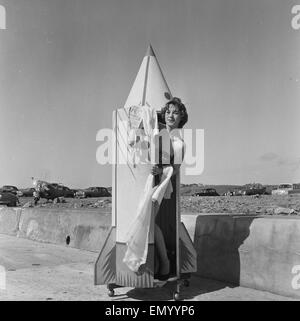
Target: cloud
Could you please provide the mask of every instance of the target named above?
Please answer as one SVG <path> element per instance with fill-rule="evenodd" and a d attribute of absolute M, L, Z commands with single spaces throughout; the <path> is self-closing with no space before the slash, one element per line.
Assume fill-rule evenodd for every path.
<path fill-rule="evenodd" d="M 279 156 L 275 153 L 271 152 L 267 152 L 269 153 L 266 153 L 260 156 L 259 159 L 262 161 L 272 161 L 278 159 Z"/>
<path fill-rule="evenodd" d="M 299 157 L 295 159 L 282 158 L 278 159 L 277 164 L 280 166 L 284 166 L 289 167 L 292 171 L 296 171 L 300 166 L 300 157 Z"/>
<path fill-rule="evenodd" d="M 292 158 L 279 156 L 279 155 L 273 152 L 269 152 L 265 153 L 259 157 L 259 160 L 263 162 L 273 162 L 273 165 L 280 167 L 286 167 L 284 168 L 293 171 L 291 172 L 297 171 L 300 167 L 300 157 L 294 157 Z"/>

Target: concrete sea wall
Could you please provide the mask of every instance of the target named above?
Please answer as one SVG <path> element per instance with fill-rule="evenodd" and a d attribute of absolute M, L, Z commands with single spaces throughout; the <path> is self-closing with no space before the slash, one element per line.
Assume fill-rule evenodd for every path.
<path fill-rule="evenodd" d="M 211 214 L 182 215 L 182 219 L 193 241 L 197 254 L 197 276 L 228 282 L 234 284 L 284 295 L 300 298 L 300 217 L 294 216 L 258 216 Z M 81 210 L 30 208 L 11 208 L 1 207 L 0 212 L 0 233 L 42 242 L 52 243 L 92 251 L 99 252 L 105 240 L 111 224 L 111 211 L 95 210 Z"/>
<path fill-rule="evenodd" d="M 92 210 L 80 210 L 32 208 L 6 208 L 4 207 L 0 209 L 0 233 L 11 235 L 36 241 L 68 246 L 81 249 L 98 252 L 105 239 L 111 224 L 111 212 L 107 212 Z"/>
<path fill-rule="evenodd" d="M 186 221 L 197 253 L 197 276 L 228 282 L 234 284 L 284 295 L 300 298 L 300 217 L 292 216 L 287 217 L 275 216 L 262 217 L 241 215 L 203 214 L 196 217 L 185 215 L 182 221 Z"/>

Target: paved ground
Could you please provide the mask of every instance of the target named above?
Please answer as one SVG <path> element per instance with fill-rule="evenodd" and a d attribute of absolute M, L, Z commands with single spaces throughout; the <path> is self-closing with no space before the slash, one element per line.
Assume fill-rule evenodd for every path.
<path fill-rule="evenodd" d="M 97 253 L 85 251 L 49 244 L 45 244 L 0 234 L 0 264 L 6 268 L 6 290 L 0 289 L 0 300 L 106 300 L 118 301 L 127 300 L 172 300 L 172 294 L 174 283 L 166 284 L 163 288 L 149 289 L 117 288 L 114 298 L 107 297 L 106 286 L 93 286 L 93 265 L 97 257 Z M 182 289 L 182 299 L 187 300 L 238 300 L 291 300 L 293 299 L 261 291 L 239 287 L 233 287 L 228 284 L 199 278 L 192 277 L 190 287 Z"/>

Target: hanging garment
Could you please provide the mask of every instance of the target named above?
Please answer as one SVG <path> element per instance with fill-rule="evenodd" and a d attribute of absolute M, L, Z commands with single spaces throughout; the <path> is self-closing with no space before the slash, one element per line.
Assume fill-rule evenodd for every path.
<path fill-rule="evenodd" d="M 162 176 L 159 185 L 153 187 L 154 183 L 154 177 L 151 173 L 147 179 L 143 193 L 143 196 L 140 201 L 138 206 L 137 215 L 132 225 L 129 229 L 126 239 L 127 249 L 123 261 L 133 272 L 138 272 L 141 265 L 145 264 L 146 262 L 148 251 L 148 244 L 151 220 L 153 202 L 156 202 L 160 205 L 168 187 L 173 173 L 173 168 L 171 165 L 163 168 Z"/>
<path fill-rule="evenodd" d="M 140 163 L 145 163 L 150 162 L 151 155 L 149 153 L 150 146 L 153 142 L 154 137 L 158 134 L 158 124 L 156 111 L 152 108 L 147 106 L 133 106 L 126 109 L 128 116 L 128 130 L 127 134 L 128 148 L 128 162 L 135 167 Z"/>
<path fill-rule="evenodd" d="M 148 244 L 152 210 L 152 203 L 157 202 L 159 206 L 166 192 L 170 196 L 173 187 L 169 184 L 173 171 L 172 166 L 165 166 L 162 173 L 159 184 L 155 186 L 155 179 L 153 175 L 149 173 L 138 207 L 135 220 L 128 230 L 126 239 L 127 249 L 123 261 L 133 271 L 137 273 L 141 265 L 145 264 L 148 252 Z M 128 161 L 135 167 L 142 161 L 151 164 L 151 148 L 141 148 L 144 141 L 153 147 L 155 138 L 159 131 L 156 111 L 152 108 L 147 106 L 138 107 L 134 106 L 127 110 L 129 117 L 128 136 L 129 154 Z M 147 158 L 145 155 L 145 150 L 147 151 Z M 130 120 L 133 119 L 134 123 Z M 141 157 L 143 152 L 144 156 Z M 133 117 L 130 116 L 132 113 Z"/>
<path fill-rule="evenodd" d="M 159 162 L 162 166 L 163 171 L 159 183 L 155 187 L 155 177 L 150 173 L 147 179 L 142 196 L 139 202 L 135 220 L 129 228 L 126 239 L 127 249 L 123 261 L 132 271 L 139 272 L 140 266 L 146 263 L 148 251 L 148 245 L 153 203 L 156 202 L 159 206 L 164 198 L 170 199 L 173 191 L 171 180 L 174 170 L 172 164 L 174 161 L 174 157 L 181 158 L 181 163 L 183 158 L 182 151 L 184 142 L 181 137 L 181 131 L 176 130 L 169 133 L 166 131 L 162 134 L 159 146 Z M 151 108 L 145 106 L 140 112 L 140 121 L 137 121 L 139 128 L 144 130 L 144 134 L 148 136 L 154 147 L 154 142 L 157 141 L 155 137 L 159 133 L 156 112 Z M 138 157 L 138 149 L 135 149 L 131 160 L 135 161 L 140 160 Z M 136 142 L 132 130 L 129 143 Z M 176 156 L 179 152 L 182 157 Z M 131 146 L 137 146 L 135 143 Z M 143 140 L 142 134 L 140 139 Z"/>

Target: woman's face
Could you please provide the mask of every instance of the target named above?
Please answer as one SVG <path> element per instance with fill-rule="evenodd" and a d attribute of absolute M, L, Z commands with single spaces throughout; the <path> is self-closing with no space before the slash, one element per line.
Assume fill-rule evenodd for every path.
<path fill-rule="evenodd" d="M 170 104 L 168 109 L 166 110 L 165 115 L 165 121 L 166 125 L 172 129 L 178 128 L 179 124 L 181 120 L 181 115 L 179 110 L 177 106 L 175 106 L 172 104 Z"/>

